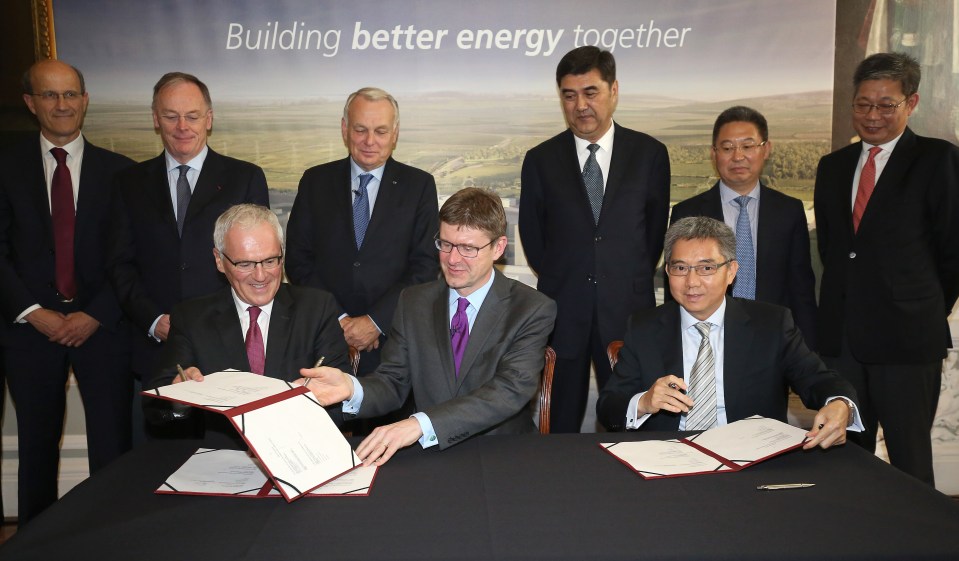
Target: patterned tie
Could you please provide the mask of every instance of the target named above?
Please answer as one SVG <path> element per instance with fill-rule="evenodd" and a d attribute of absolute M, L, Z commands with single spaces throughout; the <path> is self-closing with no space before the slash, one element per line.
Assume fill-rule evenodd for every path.
<path fill-rule="evenodd" d="M 710 326 L 709 322 L 701 322 L 694 325 L 702 337 L 698 353 L 690 375 L 690 389 L 689 396 L 696 403 L 687 415 L 685 430 L 692 431 L 709 429 L 717 423 L 717 410 L 715 368 L 715 360 L 709 340 Z"/>
<path fill-rule="evenodd" d="M 260 307 L 252 306 L 248 308 L 250 317 L 250 323 L 245 340 L 245 345 L 251 372 L 262 375 L 265 371 L 265 353 L 262 333 L 257 321 L 261 311 Z"/>
<path fill-rule="evenodd" d="M 55 263 L 55 282 L 57 290 L 62 297 L 67 300 L 72 300 L 76 294 L 76 288 L 74 262 L 74 244 L 75 212 L 73 190 L 71 173 L 66 163 L 67 152 L 61 148 L 55 147 L 50 151 L 57 163 L 51 183 L 51 214 L 54 237 Z"/>
<path fill-rule="evenodd" d="M 877 146 L 869 148 L 869 156 L 861 171 L 858 187 L 853 210 L 853 219 L 854 231 L 857 231 L 865 209 L 875 187 L 876 174 L 875 157 L 882 149 Z"/>
<path fill-rule="evenodd" d="M 359 175 L 359 188 L 354 192 L 356 195 L 353 206 L 353 220 L 356 245 L 358 250 L 361 248 L 369 222 L 370 216 L 370 208 L 367 187 L 373 176 L 368 173 Z"/>
<path fill-rule="evenodd" d="M 190 170 L 190 166 L 184 164 L 176 167 L 179 171 L 179 176 L 177 182 L 177 221 L 178 233 L 182 236 L 183 228 L 188 207 L 191 197 L 191 191 L 189 181 L 186 174 Z"/>
<path fill-rule="evenodd" d="M 582 172 L 583 179 L 586 189 L 594 219 L 594 225 L 598 223 L 599 218 L 602 206 L 604 193 L 602 172 L 597 162 L 595 153 L 601 147 L 597 144 L 591 144 L 587 147 L 590 152 Z"/>
<path fill-rule="evenodd" d="M 451 342 L 453 353 L 455 369 L 455 373 L 457 377 L 469 338 L 469 325 L 466 310 L 469 305 L 469 300 L 461 297 L 457 302 L 457 310 L 450 323 Z"/>
<path fill-rule="evenodd" d="M 756 287 L 756 263 L 751 234 L 751 226 L 747 208 L 751 199 L 747 196 L 740 196 L 733 200 L 740 206 L 735 232 L 736 242 L 736 257 L 739 267 L 732 293 L 734 297 L 754 300 Z"/>

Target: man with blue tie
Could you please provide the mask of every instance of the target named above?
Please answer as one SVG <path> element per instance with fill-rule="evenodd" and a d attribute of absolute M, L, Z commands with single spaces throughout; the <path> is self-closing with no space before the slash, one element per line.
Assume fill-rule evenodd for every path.
<path fill-rule="evenodd" d="M 816 314 L 815 279 L 811 264 L 810 242 L 803 202 L 762 184 L 760 179 L 766 162 L 772 151 L 766 119 L 761 113 L 749 107 L 735 106 L 725 110 L 716 118 L 712 135 L 711 159 L 720 179 L 711 189 L 673 206 L 670 223 L 692 216 L 706 216 L 723 221 L 735 231 L 737 244 L 736 255 L 739 269 L 731 289 L 732 296 L 777 304 L 789 308 L 809 348 L 816 350 L 815 318 Z"/>

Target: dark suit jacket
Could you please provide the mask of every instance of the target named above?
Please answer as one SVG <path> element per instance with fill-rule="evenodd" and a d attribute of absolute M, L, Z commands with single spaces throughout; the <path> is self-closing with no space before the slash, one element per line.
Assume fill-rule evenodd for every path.
<path fill-rule="evenodd" d="M 267 186 L 262 169 L 250 163 L 220 155 L 210 149 L 203 166 L 187 210 L 182 237 L 178 234 L 165 164 L 164 154 L 136 165 L 118 176 L 113 201 L 114 222 L 110 258 L 110 276 L 124 311 L 131 320 L 135 329 L 133 367 L 139 375 L 148 375 L 155 367 L 156 354 L 161 345 L 147 335 L 149 328 L 159 315 L 170 313 L 175 304 L 183 300 L 210 293 L 227 284 L 224 276 L 217 271 L 212 253 L 214 224 L 219 215 L 234 204 L 251 203 L 269 206 Z"/>
<path fill-rule="evenodd" d="M 0 312 L 5 323 L 12 323 L 20 313 L 33 304 L 59 311 L 63 309 L 55 287 L 55 259 L 52 221 L 38 137 L 2 152 L 0 163 L 4 172 L 0 178 L 0 296 Z M 105 268 L 109 226 L 110 193 L 114 175 L 134 163 L 129 158 L 97 147 L 85 140 L 76 210 L 74 237 L 74 256 L 77 293 L 72 309 L 83 311 L 100 322 L 103 329 L 116 332 L 123 316 L 113 289 L 107 279 Z"/>
<path fill-rule="evenodd" d="M 270 320 L 266 351 L 265 375 L 291 382 L 300 378 L 299 369 L 312 367 L 318 358 L 325 357 L 324 364 L 348 371 L 350 367 L 347 346 L 337 319 L 335 302 L 329 293 L 315 289 L 281 284 L 275 298 Z M 170 336 L 163 352 L 159 367 L 151 381 L 143 385 L 147 389 L 170 384 L 177 374 L 176 365 L 195 366 L 205 374 L 232 368 L 243 371 L 250 369 L 245 347 L 245 334 L 242 330 L 230 288 L 224 288 L 212 294 L 182 302 L 175 307 L 172 315 Z"/>
<path fill-rule="evenodd" d="M 346 158 L 308 169 L 302 177 L 287 227 L 286 271 L 292 283 L 322 288 L 332 293 L 345 314 L 352 316 L 370 315 L 385 335 L 389 333 L 400 292 L 404 287 L 435 280 L 438 274 L 438 260 L 433 238 L 438 231 L 438 207 L 435 181 L 430 174 L 391 159 L 387 161 L 362 248 L 356 249 L 352 216 L 352 194 L 350 190 L 350 159 Z"/>
<path fill-rule="evenodd" d="M 604 344 L 622 338 L 628 315 L 633 311 L 654 306 L 653 277 L 662 249 L 669 208 L 670 167 L 666 147 L 648 135 L 615 125 L 614 144 L 599 225 L 595 225 L 579 167 L 573 134 L 567 130 L 528 151 L 523 164 L 519 226 L 527 261 L 538 276 L 538 289 L 558 302 L 558 314 L 551 344 L 560 358 L 571 358 L 585 353 L 595 305 L 598 313 L 600 336 Z M 595 286 L 596 298 L 590 297 Z"/>
<path fill-rule="evenodd" d="M 724 390 L 727 422 L 734 422 L 753 415 L 759 415 L 787 422 L 787 385 L 797 393 L 809 409 L 820 409 L 831 396 L 843 396 L 856 400 L 854 389 L 835 372 L 826 368 L 818 356 L 806 347 L 788 309 L 770 304 L 726 297 L 724 347 Z M 609 430 L 624 430 L 628 403 L 635 394 L 648 390 L 657 379 L 668 374 L 683 376 L 680 306 L 675 302 L 669 302 L 652 310 L 645 310 L 632 316 L 613 376 L 601 392 L 597 404 L 597 417 Z M 665 410 L 651 416 L 642 426 L 643 430 L 678 430 L 680 415 Z"/>
<path fill-rule="evenodd" d="M 756 300 L 772 303 L 790 308 L 797 324 L 804 336 L 807 346 L 816 350 L 815 318 L 816 314 L 815 277 L 812 270 L 808 228 L 804 209 L 801 201 L 762 185 L 757 230 L 757 243 Z M 670 224 L 689 216 L 706 216 L 724 222 L 721 198 L 718 181 L 711 189 L 675 205 L 672 210 Z M 666 298 L 671 299 L 667 283 Z"/>
<path fill-rule="evenodd" d="M 936 362 L 944 358 L 951 343 L 947 319 L 959 295 L 959 148 L 945 141 L 918 136 L 907 128 L 898 142 L 876 184 L 857 233 L 853 233 L 851 191 L 862 143 L 850 145 L 822 158 L 816 175 L 815 202 L 818 245 L 823 264 L 818 321 L 819 351 L 826 356 L 839 356 L 843 334 L 847 339 L 851 353 L 859 362 L 895 364 Z"/>
<path fill-rule="evenodd" d="M 496 272 L 494 282 L 475 320 L 458 376 L 454 375 L 454 365 L 450 340 L 449 287 L 441 280 L 408 288 L 402 292 L 390 335 L 385 344 L 381 363 L 375 372 L 361 379 L 365 395 L 358 415 L 365 418 L 383 415 L 400 407 L 412 388 L 416 410 L 425 412 L 431 420 L 442 450 L 476 434 L 503 434 L 533 432 L 535 428 L 528 405 L 537 390 L 543 368 L 547 337 L 552 330 L 556 311 L 555 303 L 535 290 Z"/>

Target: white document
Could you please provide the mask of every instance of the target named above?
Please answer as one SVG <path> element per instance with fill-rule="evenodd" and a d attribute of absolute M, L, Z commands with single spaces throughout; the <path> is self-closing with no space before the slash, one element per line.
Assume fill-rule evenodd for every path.
<path fill-rule="evenodd" d="M 736 471 L 801 446 L 806 440 L 806 431 L 779 421 L 758 416 L 755 416 L 709 430 L 691 437 L 677 440 L 601 443 L 604 449 L 645 478 L 656 478 Z"/>
<path fill-rule="evenodd" d="M 290 383 L 279 379 L 247 372 L 233 371 L 223 371 L 205 375 L 202 383 L 191 380 L 158 388 L 144 393 L 154 396 L 208 409 L 221 411 L 244 405 L 282 393 L 297 387 Z"/>

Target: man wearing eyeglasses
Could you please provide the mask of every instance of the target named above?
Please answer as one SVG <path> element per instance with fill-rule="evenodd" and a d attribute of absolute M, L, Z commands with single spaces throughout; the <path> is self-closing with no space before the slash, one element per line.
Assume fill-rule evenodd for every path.
<path fill-rule="evenodd" d="M 17 415 L 19 462 L 19 524 L 26 523 L 57 499 L 57 478 L 68 372 L 72 366 L 84 406 L 90 472 L 96 472 L 130 448 L 130 404 L 133 384 L 129 369 L 130 343 L 117 298 L 105 274 L 110 195 L 114 174 L 134 163 L 130 159 L 92 145 L 80 131 L 89 100 L 81 72 L 62 62 L 49 60 L 36 63 L 23 75 L 24 101 L 39 123 L 41 133 L 0 153 L 0 263 L 0 342 L 7 378 Z"/>
<path fill-rule="evenodd" d="M 814 194 L 818 244 L 823 266 L 818 323 L 819 350 L 828 364 L 850 380 L 860 396 L 866 431 L 852 440 L 869 450 L 875 450 L 877 426 L 881 424 L 891 464 L 933 486 L 934 480 L 930 432 L 935 416 L 940 390 L 942 361 L 952 344 L 947 321 L 959 294 L 959 149 L 947 141 L 919 136 L 907 127 L 909 117 L 918 106 L 921 71 L 917 60 L 900 53 L 879 53 L 866 58 L 855 71 L 852 123 L 861 140 L 820 159 Z"/>
<path fill-rule="evenodd" d="M 727 288 L 732 285 L 740 268 L 736 260 L 736 239 L 730 227 L 717 220 L 703 216 L 683 218 L 670 226 L 665 235 L 664 259 L 669 286 L 674 301 L 632 315 L 612 378 L 601 392 L 597 404 L 597 417 L 610 430 L 638 429 L 660 431 L 705 430 L 756 415 L 787 422 L 787 386 L 793 389 L 809 409 L 818 409 L 805 448 L 827 447 L 844 443 L 847 429 L 860 430 L 853 388 L 806 347 L 788 309 L 780 306 L 727 296 Z"/>
<path fill-rule="evenodd" d="M 213 124 L 213 109 L 209 88 L 194 75 L 172 72 L 162 76 L 153 88 L 153 123 L 163 143 L 164 151 L 159 156 L 136 165 L 118 176 L 112 214 L 114 219 L 110 264 L 110 275 L 124 311 L 133 324 L 133 369 L 138 381 L 149 377 L 156 367 L 159 354 L 168 336 L 171 310 L 180 301 L 213 292 L 226 285 L 226 281 L 209 257 L 210 243 L 216 218 L 231 206 L 244 202 L 269 206 L 267 185 L 263 170 L 256 165 L 219 154 L 208 147 L 207 140 Z"/>
<path fill-rule="evenodd" d="M 772 151 L 766 119 L 761 113 L 749 107 L 736 106 L 727 109 L 718 116 L 713 127 L 711 159 L 720 179 L 711 189 L 675 205 L 672 210 L 670 224 L 688 216 L 707 216 L 726 222 L 736 233 L 739 270 L 731 289 L 733 296 L 778 304 L 790 308 L 808 347 L 815 351 L 815 319 L 816 314 L 815 277 L 812 269 L 808 228 L 803 202 L 762 184 L 760 179 L 765 163 Z"/>
<path fill-rule="evenodd" d="M 202 380 L 204 374 L 233 368 L 290 381 L 299 379 L 299 369 L 313 366 L 321 357 L 331 367 L 349 369 L 348 349 L 338 323 L 336 301 L 328 292 L 312 288 L 293 286 L 283 283 L 283 232 L 274 213 L 264 206 L 242 204 L 230 208 L 217 219 L 212 237 L 214 246 L 212 260 L 230 285 L 209 295 L 182 302 L 172 309 L 170 334 L 155 375 L 145 386 L 151 388 L 183 381 L 176 368 L 180 364 L 187 379 Z M 214 430 L 231 434 L 225 423 L 217 423 Z M 215 420 L 207 416 L 207 432 Z"/>
<path fill-rule="evenodd" d="M 506 215 L 498 195 L 480 188 L 465 188 L 447 199 L 439 213 L 440 228 L 435 242 L 444 279 L 407 288 L 401 294 L 390 334 L 383 348 L 382 361 L 374 373 L 357 379 L 335 368 L 302 369 L 313 393 L 325 406 L 342 402 L 343 413 L 364 418 L 381 415 L 399 408 L 412 390 L 416 411 L 411 418 L 376 428 L 356 449 L 365 465 L 386 463 L 397 450 L 418 442 L 423 448 L 438 447 L 441 451 L 475 435 L 535 432 L 529 402 L 537 391 L 544 362 L 544 351 L 556 314 L 556 304 L 544 295 L 497 272 L 492 265 L 506 250 Z"/>

